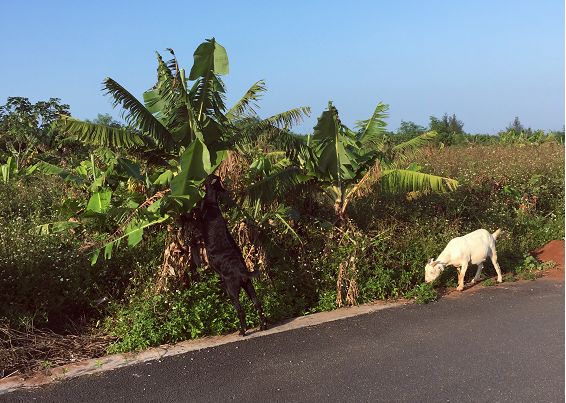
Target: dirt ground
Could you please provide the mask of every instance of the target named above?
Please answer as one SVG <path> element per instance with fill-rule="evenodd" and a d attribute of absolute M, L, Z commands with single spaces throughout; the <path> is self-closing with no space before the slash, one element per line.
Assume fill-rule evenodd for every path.
<path fill-rule="evenodd" d="M 545 271 L 542 277 L 551 278 L 559 278 L 564 279 L 565 261 L 565 240 L 553 240 L 541 248 L 533 252 L 533 255 L 542 262 L 553 261 L 556 263 L 556 267 Z"/>

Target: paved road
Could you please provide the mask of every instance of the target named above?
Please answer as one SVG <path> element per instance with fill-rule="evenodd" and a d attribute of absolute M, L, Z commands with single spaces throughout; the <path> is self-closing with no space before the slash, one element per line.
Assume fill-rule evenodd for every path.
<path fill-rule="evenodd" d="M 409 305 L 315 326 L 243 341 L 119 369 L 105 373 L 77 378 L 31 391 L 17 391 L 0 397 L 0 401 L 103 402 L 221 402 L 225 401 L 276 402 L 320 401 L 385 402 L 401 401 L 414 402 L 499 402 L 564 402 L 564 281 L 538 280 L 495 287 L 477 287 L 477 291 L 455 298 L 449 297 L 425 306 Z"/>

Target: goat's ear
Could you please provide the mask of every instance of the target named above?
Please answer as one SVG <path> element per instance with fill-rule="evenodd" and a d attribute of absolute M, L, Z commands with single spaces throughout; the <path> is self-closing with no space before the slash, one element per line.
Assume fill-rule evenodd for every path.
<path fill-rule="evenodd" d="M 431 258 L 432 262 L 431 260 L 431 266 L 434 267 L 436 266 L 438 262 L 437 262 L 432 259 Z"/>
<path fill-rule="evenodd" d="M 434 260 L 434 258 L 430 258 L 429 263 L 428 261 L 429 264 L 433 264 Z"/>

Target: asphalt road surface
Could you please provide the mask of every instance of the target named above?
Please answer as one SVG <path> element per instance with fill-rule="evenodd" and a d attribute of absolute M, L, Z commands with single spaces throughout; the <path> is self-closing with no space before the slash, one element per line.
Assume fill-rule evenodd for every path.
<path fill-rule="evenodd" d="M 236 401 L 263 402 L 396 402 L 564 402 L 564 340 L 564 281 L 542 279 L 532 282 L 513 283 L 495 287 L 476 286 L 476 290 L 455 298 L 449 296 L 426 306 L 408 305 L 319 325 L 247 340 L 122 368 L 96 375 L 85 376 L 31 390 L 21 390 L 0 396 L 0 401 L 101 402 L 213 402 Z"/>

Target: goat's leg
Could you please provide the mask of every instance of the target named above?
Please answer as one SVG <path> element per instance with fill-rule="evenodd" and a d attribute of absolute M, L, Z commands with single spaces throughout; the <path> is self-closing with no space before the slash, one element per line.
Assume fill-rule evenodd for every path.
<path fill-rule="evenodd" d="M 492 253 L 491 260 L 494 267 L 497 273 L 497 282 L 501 283 L 502 281 L 502 273 L 499 265 L 497 261 L 497 254 L 494 250 Z"/>
<path fill-rule="evenodd" d="M 482 262 L 478 264 L 478 267 L 475 275 L 471 282 L 472 284 L 475 283 L 480 280 L 480 276 L 483 268 L 483 262 Z"/>
<path fill-rule="evenodd" d="M 468 263 L 464 263 L 460 268 L 458 274 L 458 285 L 457 289 L 458 291 L 462 291 L 464 288 L 464 280 L 468 265 Z"/>
<path fill-rule="evenodd" d="M 249 297 L 252 301 L 256 310 L 257 310 L 260 320 L 260 330 L 266 330 L 267 328 L 266 320 L 263 312 L 262 305 L 257 296 L 254 288 L 251 279 L 249 279 L 244 283 L 243 287 Z"/>
<path fill-rule="evenodd" d="M 238 288 L 234 287 L 227 287 L 227 291 L 232 302 L 237 312 L 240 322 L 240 333 L 239 331 L 240 336 L 245 336 L 247 328 L 245 313 L 241 305 L 239 298 L 240 287 L 238 284 Z"/>

